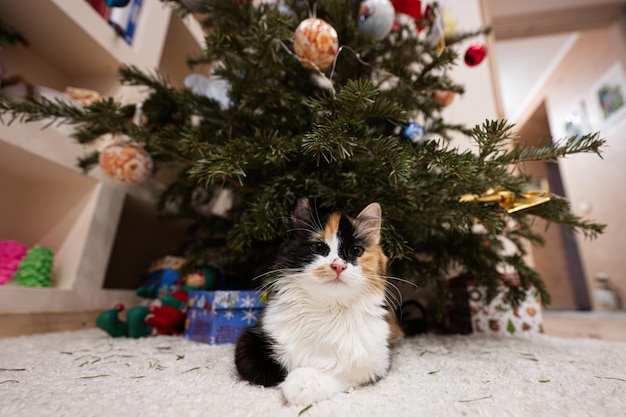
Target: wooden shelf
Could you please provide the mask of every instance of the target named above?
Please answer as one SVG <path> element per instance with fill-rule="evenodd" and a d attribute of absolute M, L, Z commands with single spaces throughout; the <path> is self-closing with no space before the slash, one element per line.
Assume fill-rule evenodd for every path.
<path fill-rule="evenodd" d="M 47 123 L 41 122 L 35 122 L 24 124 L 15 122 L 10 125 L 0 124 L 0 140 L 38 156 L 42 159 L 57 164 L 79 173 L 77 166 L 77 158 L 85 153 L 86 149 L 72 140 L 68 135 L 71 131 L 71 126 L 67 125 L 56 127 L 52 126 L 46 127 Z M 39 168 L 35 168 L 37 164 L 33 162 L 33 166 L 30 171 L 39 176 Z M 20 161 L 15 161 L 14 164 L 18 165 Z M 45 168 L 42 174 L 46 174 Z"/>
<path fill-rule="evenodd" d="M 39 244 L 54 249 L 54 288 L 27 288 L 8 285 L 0 286 L 0 315 L 13 313 L 105 310 L 119 302 L 134 306 L 140 301 L 126 282 L 143 265 L 172 251 L 184 234 L 184 224 L 168 225 L 159 230 L 154 201 L 164 186 L 158 174 L 140 186 L 128 187 L 112 182 L 97 168 L 85 175 L 77 167 L 77 159 L 91 150 L 70 139 L 71 125 L 46 126 L 47 122 L 15 123 L 8 125 L 0 123 L 0 190 L 3 200 L 0 210 L 0 239 L 16 240 L 30 247 Z M 186 57 L 202 52 L 204 37 L 200 24 L 190 16 L 183 19 L 158 0 L 144 0 L 132 45 L 128 45 L 85 0 L 23 0 L 0 2 L 0 18 L 28 41 L 28 46 L 3 44 L 2 56 L 6 66 L 6 76 L 18 75 L 32 84 L 62 91 L 68 86 L 92 89 L 131 103 L 143 97 L 133 89 L 118 85 L 117 70 L 121 64 L 130 64 L 151 72 L 158 71 L 178 87 L 191 71 L 185 64 Z M 127 278 L 114 278 L 117 273 Z"/>
<path fill-rule="evenodd" d="M 190 71 L 185 64 L 186 58 L 201 52 L 204 42 L 204 34 L 199 23 L 191 15 L 183 19 L 157 0 L 144 0 L 136 34 L 132 46 L 127 44 L 99 14 L 84 1 L 50 0 L 27 0 L 18 2 L 0 2 L 0 15 L 3 21 L 20 33 L 28 42 L 29 46 L 15 45 L 3 45 L 3 55 L 6 62 L 8 75 L 18 74 L 33 82 L 40 81 L 42 85 L 62 90 L 69 85 L 94 89 L 104 94 L 115 94 L 117 71 L 121 64 L 135 65 L 147 71 L 157 70 L 172 80 L 178 86 Z M 37 13 L 33 12 L 32 7 L 37 7 Z"/>
<path fill-rule="evenodd" d="M 0 195 L 12 204 L 0 204 L 0 239 L 17 241 L 30 247 L 37 244 L 52 248 L 54 252 L 54 289 L 32 289 L 8 285 L 0 286 L 0 314 L 30 311 L 60 311 L 101 308 L 106 309 L 120 301 L 132 305 L 140 302 L 131 289 L 139 285 L 138 278 L 141 268 L 146 268 L 152 260 L 171 254 L 184 238 L 185 222 L 176 222 L 160 225 L 157 216 L 155 204 L 157 195 L 165 186 L 154 176 L 139 186 L 127 187 L 107 179 L 98 167 L 85 176 L 76 166 L 76 158 L 84 153 L 86 149 L 70 140 L 65 131 L 37 122 L 28 124 L 15 123 L 10 126 L 0 125 Z M 89 297 L 84 296 L 85 288 L 89 293 Z M 24 304 L 25 298 L 33 301 Z"/>
<path fill-rule="evenodd" d="M 57 259 L 64 262 L 55 262 L 56 286 L 60 288 L 72 288 L 79 259 L 72 259 L 75 247 L 83 246 L 87 237 L 81 227 L 84 220 L 93 216 L 94 202 L 98 194 L 98 182 L 86 176 L 78 175 L 69 169 L 2 141 L 0 141 L 0 193 L 7 204 L 0 205 L 0 230 L 2 239 L 15 240 L 29 247 L 38 244 L 53 248 Z"/>
<path fill-rule="evenodd" d="M 60 72 L 69 77 L 114 76 L 119 64 L 134 59 L 131 49 L 97 13 L 84 1 L 59 1 L 53 0 L 39 1 L 28 0 L 16 2 L 0 2 L 0 14 L 2 21 L 9 25 L 24 37 L 29 43 L 28 47 L 18 46 L 13 48 L 26 49 Z M 30 7 L 25 4 L 30 2 Z"/>

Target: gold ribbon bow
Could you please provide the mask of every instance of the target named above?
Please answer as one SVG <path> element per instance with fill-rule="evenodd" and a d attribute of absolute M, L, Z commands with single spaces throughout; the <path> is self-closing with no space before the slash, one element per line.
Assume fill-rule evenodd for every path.
<path fill-rule="evenodd" d="M 464 202 L 489 203 L 497 203 L 509 213 L 512 213 L 526 209 L 548 202 L 551 198 L 551 193 L 545 190 L 529 191 L 520 194 L 516 194 L 510 191 L 503 190 L 497 191 L 490 189 L 482 195 L 470 194 L 466 194 L 461 197 L 459 201 Z"/>

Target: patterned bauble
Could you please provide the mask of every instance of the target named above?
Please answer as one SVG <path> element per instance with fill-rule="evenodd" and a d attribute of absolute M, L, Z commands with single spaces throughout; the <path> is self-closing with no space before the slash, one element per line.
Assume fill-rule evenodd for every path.
<path fill-rule="evenodd" d="M 123 184 L 128 185 L 137 185 L 145 181 L 150 177 L 153 167 L 152 157 L 139 145 L 128 143 L 119 143 L 107 146 L 100 154 L 99 159 L 99 164 L 104 173 L 110 178 Z"/>
<path fill-rule="evenodd" d="M 468 49 L 465 54 L 464 59 L 465 62 L 468 66 L 473 67 L 478 65 L 482 62 L 486 55 L 486 48 L 483 44 L 479 43 L 473 43 Z"/>
<path fill-rule="evenodd" d="M 456 95 L 457 94 L 453 91 L 447 90 L 436 90 L 431 93 L 431 97 L 435 100 L 443 105 L 444 107 L 450 105 L 453 101 Z"/>
<path fill-rule="evenodd" d="M 393 26 L 395 19 L 395 10 L 390 0 L 366 0 L 361 3 L 359 14 L 359 29 L 369 34 L 378 40 L 385 38 L 390 32 Z"/>
<path fill-rule="evenodd" d="M 336 30 L 324 20 L 317 18 L 309 18 L 301 22 L 296 29 L 294 37 L 294 50 L 296 55 L 299 59 L 302 66 L 310 70 L 325 70 L 332 66 L 339 49 L 338 36 Z"/>
<path fill-rule="evenodd" d="M 408 122 L 402 129 L 400 133 L 401 138 L 409 142 L 414 145 L 419 145 L 424 142 L 426 137 L 425 130 L 423 126 L 417 123 L 413 122 Z"/>

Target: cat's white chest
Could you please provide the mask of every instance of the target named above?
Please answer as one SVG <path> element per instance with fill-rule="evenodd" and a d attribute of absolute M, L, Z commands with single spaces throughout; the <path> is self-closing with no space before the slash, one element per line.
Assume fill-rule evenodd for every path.
<path fill-rule="evenodd" d="M 382 377 L 389 368 L 389 350 L 388 346 L 389 326 L 386 320 L 386 312 L 381 303 L 370 302 L 348 307 L 329 304 L 325 306 L 303 303 L 295 306 L 287 300 L 278 300 L 267 307 L 263 321 L 265 329 L 277 343 L 277 358 L 289 372 L 297 368 L 310 367 L 341 376 L 355 385 L 363 384 Z"/>

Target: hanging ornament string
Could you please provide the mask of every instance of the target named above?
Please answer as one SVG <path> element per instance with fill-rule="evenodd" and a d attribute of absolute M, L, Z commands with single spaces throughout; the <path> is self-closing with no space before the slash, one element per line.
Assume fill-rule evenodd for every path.
<path fill-rule="evenodd" d="M 361 59 L 360 54 L 350 47 L 346 45 L 342 45 L 339 49 L 337 55 L 333 64 L 331 70 L 329 77 L 332 82 L 332 78 L 333 79 L 337 61 L 341 52 L 345 50 L 352 53 L 356 60 L 362 65 L 372 70 L 373 72 L 384 75 L 386 76 L 385 81 L 389 78 L 396 78 L 398 76 L 384 69 L 378 68 Z"/>
<path fill-rule="evenodd" d="M 309 1 L 305 1 L 306 5 L 307 5 L 308 13 L 309 17 L 314 18 L 316 17 L 317 5 L 317 0 L 313 0 Z"/>
<path fill-rule="evenodd" d="M 362 59 L 359 53 L 352 48 L 346 45 L 342 45 L 339 49 L 337 55 L 333 64 L 328 78 L 330 78 L 329 82 L 330 82 L 332 86 L 332 80 L 334 76 L 334 73 L 338 58 L 342 51 L 346 51 L 351 52 L 357 61 L 357 62 L 373 71 L 374 73 L 384 76 L 378 84 L 381 84 L 388 80 L 393 78 L 400 79 L 400 77 L 393 73 L 385 69 L 380 68 L 376 67 Z M 416 94 L 423 94 L 423 92 L 415 90 L 407 85 L 407 89 L 411 91 Z M 326 78 L 325 74 L 320 74 Z M 334 93 L 334 87 L 333 90 Z"/>

